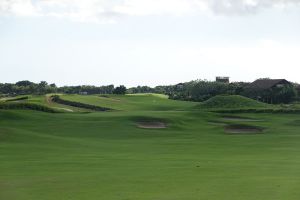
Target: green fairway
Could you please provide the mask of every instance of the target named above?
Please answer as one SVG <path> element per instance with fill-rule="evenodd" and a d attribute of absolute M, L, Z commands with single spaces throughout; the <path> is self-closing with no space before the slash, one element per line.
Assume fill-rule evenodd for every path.
<path fill-rule="evenodd" d="M 171 100 L 161 95 L 147 94 L 145 95 L 111 95 L 107 96 L 93 95 L 61 95 L 62 99 L 93 105 L 107 107 L 115 110 L 107 112 L 97 112 L 59 104 L 50 101 L 44 96 L 31 96 L 25 101 L 60 109 L 64 113 L 50 113 L 27 110 L 0 110 L 0 199 L 7 200 L 145 200 L 287 200 L 299 200 L 300 193 L 300 114 L 235 114 L 237 117 L 207 112 L 196 103 Z M 228 125 L 247 125 L 261 128 L 263 133 L 227 133 L 224 128 Z M 139 121 L 164 122 L 168 128 L 156 129 L 144 129 L 137 126 Z"/>

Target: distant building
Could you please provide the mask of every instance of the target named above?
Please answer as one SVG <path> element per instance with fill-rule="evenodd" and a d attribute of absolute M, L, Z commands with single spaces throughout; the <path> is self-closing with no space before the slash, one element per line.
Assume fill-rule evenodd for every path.
<path fill-rule="evenodd" d="M 267 103 L 286 103 L 290 100 L 290 96 L 285 94 L 281 92 L 281 87 L 282 89 L 286 88 L 290 88 L 294 85 L 288 81 L 284 79 L 258 79 L 247 86 L 244 91 L 245 91 L 248 97 Z"/>
<path fill-rule="evenodd" d="M 228 77 L 222 77 L 218 76 L 217 78 L 216 76 L 216 82 L 225 83 L 230 83 L 230 78 Z"/>
<path fill-rule="evenodd" d="M 285 86 L 290 86 L 293 84 L 288 81 L 284 79 L 259 79 L 253 82 L 247 87 L 252 88 L 253 88 L 261 90 L 266 90 L 276 88 L 281 88 Z"/>

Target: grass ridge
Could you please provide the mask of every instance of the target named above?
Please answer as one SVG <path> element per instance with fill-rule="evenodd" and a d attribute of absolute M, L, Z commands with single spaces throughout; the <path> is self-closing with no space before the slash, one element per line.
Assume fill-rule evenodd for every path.
<path fill-rule="evenodd" d="M 98 106 L 94 105 L 87 104 L 79 102 L 71 101 L 60 98 L 60 96 L 58 95 L 54 95 L 52 96 L 51 97 L 52 101 L 57 103 L 66 105 L 80 108 L 88 109 L 96 111 L 112 111 L 113 109 L 105 107 Z"/>

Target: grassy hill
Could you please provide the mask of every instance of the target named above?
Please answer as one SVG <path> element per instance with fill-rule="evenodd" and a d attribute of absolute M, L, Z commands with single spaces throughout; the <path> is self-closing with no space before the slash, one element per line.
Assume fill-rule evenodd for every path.
<path fill-rule="evenodd" d="M 300 145 L 299 134 L 300 130 L 298 114 L 238 114 L 248 120 L 233 120 L 216 113 L 205 112 L 200 109 L 193 109 L 198 103 L 173 101 L 161 96 L 146 94 L 147 95 L 99 96 L 62 95 L 64 99 L 113 108 L 113 112 L 75 111 L 75 107 L 52 103 L 44 96 L 30 96 L 25 102 L 44 105 L 54 108 L 58 107 L 73 110 L 73 112 L 55 113 L 38 112 L 31 110 L 0 110 L 0 199 L 19 200 L 54 200 L 61 199 L 84 200 L 96 200 L 100 199 L 111 200 L 151 200 L 155 199 L 166 200 L 195 200 L 204 199 L 217 200 L 221 199 L 228 200 L 268 200 L 281 199 L 296 200 L 300 195 Z M 229 128 L 253 127 L 263 128 L 261 134 L 227 134 Z M 143 122 L 145 126 L 161 123 L 165 123 L 166 127 L 158 129 L 143 128 L 138 122 Z M 229 105 L 223 101 L 218 105 Z"/>
<path fill-rule="evenodd" d="M 257 101 L 249 98 L 237 95 L 220 95 L 211 98 L 197 106 L 200 108 L 207 109 L 253 109 L 258 108 L 256 109 L 266 108 L 270 108 L 274 107 L 274 106 L 260 102 Z"/>

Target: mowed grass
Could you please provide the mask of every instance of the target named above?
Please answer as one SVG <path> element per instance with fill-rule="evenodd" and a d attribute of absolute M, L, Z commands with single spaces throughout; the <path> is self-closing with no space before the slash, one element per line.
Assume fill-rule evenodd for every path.
<path fill-rule="evenodd" d="M 62 95 L 61 98 L 66 100 L 78 102 L 110 108 L 117 110 L 124 111 L 132 111 L 141 110 L 156 111 L 179 110 L 190 110 L 199 103 L 183 101 L 177 101 L 168 99 L 166 95 L 150 94 L 136 94 L 134 95 Z"/>
<path fill-rule="evenodd" d="M 108 103 L 112 100 L 100 98 L 99 102 L 96 96 L 65 95 L 63 98 L 94 103 L 100 106 L 105 106 L 104 102 L 116 109 L 123 111 L 80 113 L 64 113 L 54 114 L 32 111 L 0 110 L 0 199 L 9 200 L 87 200 L 197 200 L 201 199 L 218 200 L 298 200 L 300 195 L 300 115 L 282 114 L 240 114 L 239 116 L 260 120 L 253 122 L 240 122 L 232 121 L 228 122 L 219 114 L 205 112 L 195 108 L 194 103 L 173 101 L 153 95 L 146 95 L 117 97 L 122 103 L 118 104 Z M 243 134 L 231 135 L 224 133 L 224 125 L 209 123 L 215 121 L 233 124 L 238 123 L 253 125 L 265 128 L 264 134 L 247 135 Z M 166 121 L 169 126 L 165 129 L 138 129 L 135 123 L 140 118 Z M 152 105 L 154 99 L 162 103 Z"/>

